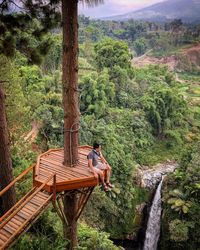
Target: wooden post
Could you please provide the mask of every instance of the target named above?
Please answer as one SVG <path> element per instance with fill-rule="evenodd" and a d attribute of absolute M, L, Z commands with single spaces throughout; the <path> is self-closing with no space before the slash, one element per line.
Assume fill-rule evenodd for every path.
<path fill-rule="evenodd" d="M 33 168 L 32 179 L 33 179 L 32 183 L 33 187 L 35 186 L 35 182 L 36 170 L 36 165 L 34 165 Z"/>
<path fill-rule="evenodd" d="M 56 173 L 54 173 L 53 180 L 53 201 L 55 204 L 56 200 Z"/>

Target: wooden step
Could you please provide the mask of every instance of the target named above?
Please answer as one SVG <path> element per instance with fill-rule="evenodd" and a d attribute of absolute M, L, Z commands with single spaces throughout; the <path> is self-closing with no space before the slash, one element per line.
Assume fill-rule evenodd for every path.
<path fill-rule="evenodd" d="M 27 197 L 27 202 L 22 199 L 22 204 L 18 206 L 15 210 L 0 222 L 0 250 L 3 250 L 8 248 L 16 239 L 19 236 L 29 228 L 32 224 L 32 223 L 38 216 L 46 207 L 49 203 L 49 202 L 52 198 L 52 194 L 47 194 L 47 192 L 45 191 L 39 191 L 38 193 L 37 189 L 29 200 Z"/>

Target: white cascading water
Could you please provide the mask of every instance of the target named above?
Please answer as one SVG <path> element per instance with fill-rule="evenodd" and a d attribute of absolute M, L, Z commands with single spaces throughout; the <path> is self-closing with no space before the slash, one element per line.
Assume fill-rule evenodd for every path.
<path fill-rule="evenodd" d="M 162 208 L 161 193 L 161 189 L 163 180 L 162 179 L 158 186 L 153 200 L 149 216 L 145 238 L 143 250 L 157 250 L 157 244 L 159 239 L 160 233 L 161 215 Z"/>

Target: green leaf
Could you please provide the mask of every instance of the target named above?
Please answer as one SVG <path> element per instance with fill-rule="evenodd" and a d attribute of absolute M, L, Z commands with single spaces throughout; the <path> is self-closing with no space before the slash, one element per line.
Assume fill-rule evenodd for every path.
<path fill-rule="evenodd" d="M 170 204 L 174 204 L 175 203 L 177 199 L 175 198 L 172 198 L 168 199 L 167 203 Z"/>
<path fill-rule="evenodd" d="M 120 192 L 121 192 L 119 188 L 114 187 L 113 190 L 113 192 L 117 193 L 115 194 L 120 194 Z"/>
<path fill-rule="evenodd" d="M 189 209 L 188 207 L 184 205 L 182 208 L 182 210 L 185 214 L 188 213 Z"/>
<path fill-rule="evenodd" d="M 184 205 L 185 203 L 186 202 L 180 199 L 177 199 L 175 202 L 175 206 L 180 207 Z"/>

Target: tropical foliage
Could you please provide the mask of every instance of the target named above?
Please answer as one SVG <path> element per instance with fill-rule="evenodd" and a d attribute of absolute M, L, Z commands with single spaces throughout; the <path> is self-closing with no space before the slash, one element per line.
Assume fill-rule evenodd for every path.
<path fill-rule="evenodd" d="M 165 204 L 164 209 L 163 228 L 163 232 L 166 237 L 162 237 L 162 242 L 163 249 L 168 249 L 169 245 L 171 249 L 178 249 L 176 248 L 185 249 L 183 248 L 192 249 L 198 249 L 199 241 L 200 224 L 199 222 L 200 210 L 199 197 L 200 193 L 199 184 L 200 183 L 199 168 L 200 164 L 199 157 L 200 148 L 198 143 L 187 149 L 183 155 L 182 159 L 180 163 L 180 168 L 172 175 L 171 175 L 167 181 L 164 192 L 164 200 Z M 178 185 L 179 189 L 172 189 L 177 187 Z"/>
<path fill-rule="evenodd" d="M 134 55 L 141 55 L 150 49 L 155 48 L 152 53 L 168 53 L 174 48 L 192 41 L 198 41 L 199 35 L 195 26 L 168 24 L 164 25 L 146 22 L 135 21 L 119 22 L 90 20 L 85 17 L 80 17 L 79 90 L 79 98 L 81 114 L 80 144 L 91 144 L 95 141 L 99 141 L 102 145 L 104 155 L 112 167 L 112 181 L 116 187 L 106 195 L 100 188 L 96 188 L 82 216 L 79 231 L 79 249 L 108 249 L 113 250 L 118 249 L 108 238 L 124 238 L 130 234 L 136 233 L 140 226 L 142 216 L 137 211 L 137 206 L 149 200 L 149 193 L 135 184 L 134 179 L 138 164 L 149 165 L 169 159 L 179 159 L 182 152 L 186 146 L 197 142 L 200 127 L 199 122 L 199 107 L 192 98 L 196 97 L 191 86 L 181 85 L 174 73 L 168 71 L 166 67 L 157 65 L 140 68 L 135 68 L 131 61 Z M 50 46 L 42 58 L 41 66 L 30 64 L 30 57 L 15 47 L 15 58 L 11 61 L 1 54 L 0 61 L 1 80 L 9 81 L 4 84 L 7 96 L 6 101 L 15 176 L 19 173 L 36 159 L 37 154 L 51 147 L 63 147 L 63 114 L 61 97 L 61 38 L 60 29 L 52 30 L 51 35 L 45 34 L 39 43 L 29 34 L 17 34 L 16 39 L 27 36 L 37 51 L 43 42 L 48 41 Z M 163 232 L 161 242 L 162 249 L 185 249 L 197 249 L 199 243 L 199 203 L 198 198 L 200 194 L 199 173 L 199 147 L 192 144 L 191 148 L 186 148 L 180 164 L 180 168 L 166 180 L 164 193 Z M 46 249 L 63 249 L 67 243 L 62 238 L 62 227 L 54 211 L 48 210 L 23 239 L 13 249 Z M 35 131 L 35 123 L 38 127 L 33 141 L 26 139 L 30 131 Z M 180 36 L 173 40 L 174 35 L 178 28 Z M 17 192 L 19 196 L 25 191 L 17 187 Z M 191 77 L 183 75 L 185 81 L 190 82 Z M 29 24 L 32 30 L 36 21 Z M 200 80 L 196 74 L 195 81 Z M 187 87 L 191 91 L 188 96 Z M 37 52 L 32 53 L 37 57 Z"/>

